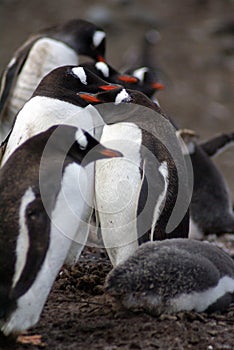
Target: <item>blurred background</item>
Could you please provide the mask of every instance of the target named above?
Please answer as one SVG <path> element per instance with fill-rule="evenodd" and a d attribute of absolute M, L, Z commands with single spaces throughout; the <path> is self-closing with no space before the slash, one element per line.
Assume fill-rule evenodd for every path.
<path fill-rule="evenodd" d="M 117 69 L 124 69 L 140 64 L 151 64 L 158 68 L 161 79 L 167 88 L 157 94 L 162 108 L 166 113 L 172 116 L 180 127 L 193 129 L 200 137 L 200 141 L 219 133 L 234 131 L 234 1 L 228 0 L 107 0 L 100 1 L 96 0 L 49 0 L 0 0 L 0 21 L 1 25 L 0 40 L 0 72 L 4 69 L 14 52 L 30 35 L 45 27 L 57 24 L 73 18 L 83 18 L 102 26 L 107 33 L 107 61 Z M 234 201 L 234 146 L 215 159 L 215 162 L 225 175 Z"/>

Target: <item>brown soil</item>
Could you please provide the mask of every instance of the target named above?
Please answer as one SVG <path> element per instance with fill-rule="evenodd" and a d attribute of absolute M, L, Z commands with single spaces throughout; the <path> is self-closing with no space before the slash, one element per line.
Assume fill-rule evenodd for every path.
<path fill-rule="evenodd" d="M 161 67 L 167 84 L 167 89 L 159 94 L 159 99 L 164 110 L 175 117 L 180 126 L 192 128 L 204 138 L 219 132 L 234 130 L 233 111 L 234 104 L 232 87 L 234 74 L 233 38 L 225 34 L 218 36 L 213 33 L 232 18 L 233 21 L 234 3 L 230 0 L 172 0 L 156 1 L 152 0 L 132 1 L 102 0 L 101 5 L 108 9 L 110 18 L 105 27 L 108 33 L 108 43 L 107 55 L 110 62 L 117 68 L 139 61 L 140 50 L 143 34 L 154 26 L 158 27 L 161 34 L 161 40 L 152 50 L 151 59 Z M 104 279 L 111 266 L 103 251 L 91 251 L 87 248 L 78 264 L 73 268 L 64 268 L 58 277 L 44 310 L 38 325 L 31 330 L 29 334 L 41 334 L 45 349 L 54 350 L 98 349 L 103 350 L 128 349 L 203 350 L 234 349 L 234 306 L 230 307 L 225 313 L 212 315 L 192 313 L 181 313 L 177 315 L 154 318 L 145 314 L 134 314 L 124 310 L 103 292 Z M 1 37 L 0 68 L 3 68 L 16 48 L 32 33 L 43 27 L 76 17 L 88 18 L 93 14 L 89 12 L 98 1 L 59 0 L 53 1 L 1 0 L 0 5 Z M 223 170 L 234 195 L 233 170 L 234 162 L 232 149 L 219 158 L 218 164 Z M 36 349 L 41 347 L 29 345 L 16 345 L 1 339 L 0 349 Z M 219 241 L 231 254 L 234 249 L 233 241 L 228 243 Z"/>

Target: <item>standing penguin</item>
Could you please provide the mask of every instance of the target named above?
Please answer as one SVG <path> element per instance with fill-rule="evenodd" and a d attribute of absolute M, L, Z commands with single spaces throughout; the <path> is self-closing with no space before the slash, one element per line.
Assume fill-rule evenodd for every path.
<path fill-rule="evenodd" d="M 11 156 L 0 172 L 0 195 L 1 199 L 0 212 L 0 330 L 6 335 L 21 332 L 34 325 L 38 320 L 43 307 L 58 272 L 65 260 L 70 248 L 73 239 L 77 239 L 80 246 L 80 252 L 88 237 L 76 234 L 83 219 L 85 204 L 85 193 L 88 187 L 85 168 L 87 164 L 98 159 L 122 156 L 119 152 L 108 149 L 102 146 L 86 132 L 81 129 L 65 125 L 51 127 L 46 131 L 31 138 L 21 145 Z"/>
<path fill-rule="evenodd" d="M 105 123 L 101 138 L 103 144 L 116 148 L 123 153 L 124 157 L 122 162 L 115 161 L 105 162 L 96 165 L 95 180 L 96 204 L 100 221 L 103 241 L 113 265 L 118 264 L 134 252 L 139 244 L 149 240 L 162 239 L 176 237 L 188 237 L 188 206 L 190 200 L 187 187 L 187 168 L 173 126 L 163 115 L 159 114 L 157 106 L 143 94 L 137 91 L 120 89 L 94 94 L 82 94 L 83 99 L 95 98 L 107 103 L 95 106 Z"/>
<path fill-rule="evenodd" d="M 99 139 L 104 122 L 95 108 L 89 103 L 97 103 L 97 99 L 84 100 L 82 97 L 85 92 L 90 91 L 94 92 L 103 91 L 119 88 L 120 87 L 106 82 L 88 70 L 80 66 L 63 66 L 51 71 L 48 75 L 44 77 L 33 94 L 32 98 L 26 103 L 16 117 L 12 130 L 2 145 L 2 161 L 1 165 L 3 165 L 14 151 L 18 147 L 29 138 L 47 129 L 53 125 L 62 123 L 71 125 L 81 127 L 87 131 L 92 135 Z M 86 219 L 82 223 L 84 235 L 89 228 L 89 223 L 93 209 L 94 187 L 94 162 L 87 167 L 87 174 L 90 185 L 87 191 L 86 213 L 87 213 Z M 67 262 L 73 264 L 76 260 L 76 245 L 75 243 Z"/>
<path fill-rule="evenodd" d="M 143 244 L 135 253 L 124 262 L 112 270 L 107 277 L 106 282 L 106 289 L 108 293 L 116 298 L 128 309 L 135 311 L 144 311 L 158 317 L 161 313 L 174 313 L 182 311 L 211 312 L 223 310 L 234 301 L 234 263 L 231 257 L 219 248 L 207 242 L 203 242 L 187 239 L 172 239 L 159 242 L 152 242 Z"/>
<path fill-rule="evenodd" d="M 215 165 L 211 158 L 214 155 L 223 150 L 225 146 L 231 145 L 234 139 L 234 133 L 220 135 L 208 141 L 199 144 L 196 140 L 196 135 L 192 130 L 182 129 L 178 131 L 187 146 L 190 158 L 192 163 L 194 175 L 194 186 L 190 209 L 190 230 L 189 237 L 200 239 L 205 235 L 212 234 L 234 233 L 234 215 L 232 207 L 231 196 L 227 185 L 223 175 Z"/>
<path fill-rule="evenodd" d="M 4 139 L 10 129 L 15 116 L 25 103 L 30 97 L 42 78 L 52 70 L 60 66 L 67 65 L 79 65 L 79 55 L 85 55 L 90 57 L 96 61 L 104 61 L 105 49 L 105 33 L 102 29 L 91 23 L 80 19 L 76 19 L 64 23 L 64 24 L 45 29 L 36 34 L 31 36 L 16 52 L 3 73 L 1 80 L 0 103 L 0 141 Z"/>

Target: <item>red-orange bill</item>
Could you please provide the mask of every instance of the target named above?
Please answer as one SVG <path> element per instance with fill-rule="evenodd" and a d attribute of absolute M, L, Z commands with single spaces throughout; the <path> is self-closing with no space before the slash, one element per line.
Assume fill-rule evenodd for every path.
<path fill-rule="evenodd" d="M 161 90 L 165 88 L 165 85 L 161 83 L 157 82 L 156 83 L 152 83 L 151 86 L 153 88 L 157 90 Z"/>
<path fill-rule="evenodd" d="M 91 94 L 81 93 L 77 94 L 83 99 L 88 102 L 103 102 L 95 96 Z"/>
<path fill-rule="evenodd" d="M 105 91 L 114 90 L 114 89 L 118 89 L 121 87 L 118 85 L 113 85 L 109 84 L 107 85 L 103 85 L 99 86 L 99 88 Z"/>
<path fill-rule="evenodd" d="M 121 152 L 114 150 L 106 148 L 104 148 L 98 151 L 98 152 L 108 158 L 117 157 L 121 157 L 124 155 Z"/>
<path fill-rule="evenodd" d="M 104 57 L 100 55 L 98 55 L 98 61 L 101 62 L 106 62 Z"/>
<path fill-rule="evenodd" d="M 138 79 L 132 76 L 126 75 L 119 75 L 118 78 L 118 80 L 129 83 L 137 83 L 138 81 Z"/>

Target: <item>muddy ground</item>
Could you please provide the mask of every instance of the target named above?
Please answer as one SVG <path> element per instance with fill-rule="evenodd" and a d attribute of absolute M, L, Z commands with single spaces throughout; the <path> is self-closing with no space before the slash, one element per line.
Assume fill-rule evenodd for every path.
<path fill-rule="evenodd" d="M 234 51 L 233 35 L 228 34 L 228 21 L 233 20 L 234 4 L 232 0 L 173 0 L 155 1 L 111 0 L 101 1 L 53 0 L 49 1 L 43 0 L 0 0 L 0 11 L 1 32 L 0 69 L 4 67 L 17 47 L 32 33 L 43 27 L 76 17 L 86 18 L 98 22 L 103 25 L 107 32 L 107 58 L 117 68 L 126 67 L 135 63 L 141 63 L 142 51 L 142 41 L 144 34 L 153 28 L 159 29 L 160 39 L 150 50 L 150 61 L 159 66 L 167 88 L 158 95 L 163 109 L 175 118 L 180 126 L 194 129 L 203 139 L 219 132 L 226 132 L 234 129 L 233 109 Z M 203 350 L 234 349 L 234 305 L 224 313 L 211 315 L 192 313 L 182 313 L 175 316 L 162 316 L 158 319 L 142 314 L 135 315 L 124 310 L 103 292 L 104 279 L 111 266 L 103 250 L 91 250 L 87 248 L 77 266 L 73 268 L 64 268 L 59 275 L 37 326 L 29 334 L 41 334 L 45 349 L 52 350 L 100 349 L 104 350 L 127 349 L 144 349 L 179 350 L 195 349 Z M 233 169 L 234 165 L 233 148 L 217 159 L 216 163 L 224 173 L 234 199 Z M 29 345 L 15 345 L 11 343 L 1 343 L 0 349 L 36 349 L 40 347 Z M 233 255 L 234 245 L 233 240 L 221 239 L 218 243 Z"/>

